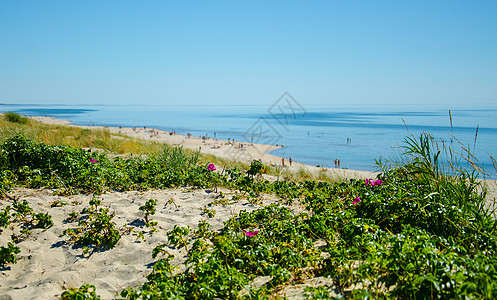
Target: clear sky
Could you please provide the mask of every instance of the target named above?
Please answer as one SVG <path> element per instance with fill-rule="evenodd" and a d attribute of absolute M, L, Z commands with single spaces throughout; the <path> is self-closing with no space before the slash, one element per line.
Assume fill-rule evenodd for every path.
<path fill-rule="evenodd" d="M 496 106 L 497 100 L 497 1 L 174 1 L 49 1 L 0 0 L 0 103 L 80 104 L 199 104 L 266 104 L 274 101 L 286 90 L 304 104 L 354 105 L 373 104 L 433 104 L 478 107 Z"/>

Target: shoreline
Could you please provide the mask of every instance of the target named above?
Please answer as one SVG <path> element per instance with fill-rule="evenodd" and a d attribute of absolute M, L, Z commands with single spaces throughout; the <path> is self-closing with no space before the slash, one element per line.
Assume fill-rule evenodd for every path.
<path fill-rule="evenodd" d="M 76 125 L 67 120 L 43 116 L 26 116 L 29 118 L 45 124 L 55 125 L 70 126 L 86 129 L 107 129 L 113 134 L 122 134 L 130 137 L 148 141 L 152 141 L 169 144 L 173 146 L 182 146 L 192 149 L 200 149 L 201 154 L 208 154 L 231 160 L 249 163 L 254 160 L 260 160 L 266 165 L 276 166 L 281 168 L 281 172 L 298 172 L 302 170 L 316 175 L 323 173 L 333 178 L 340 180 L 375 178 L 380 172 L 335 168 L 327 168 L 310 165 L 294 161 L 289 166 L 289 157 L 284 158 L 285 165 L 282 169 L 282 157 L 273 155 L 267 152 L 285 147 L 281 146 L 252 143 L 248 143 L 236 141 L 215 139 L 210 137 L 206 137 L 188 136 L 151 128 L 137 127 L 117 127 Z"/>
<path fill-rule="evenodd" d="M 288 159 L 285 158 L 285 167 L 281 168 L 282 159 L 282 158 L 266 152 L 281 148 L 281 146 L 260 144 L 252 144 L 244 143 L 244 149 L 237 148 L 231 144 L 226 140 L 221 140 L 210 138 L 190 137 L 183 135 L 168 132 L 151 128 L 141 128 L 135 127 L 136 130 L 130 127 L 89 126 L 73 124 L 67 120 L 44 116 L 26 116 L 29 118 L 46 124 L 78 127 L 85 129 L 108 129 L 111 133 L 118 134 L 123 134 L 133 138 L 141 139 L 147 141 L 153 141 L 167 143 L 173 146 L 183 146 L 195 150 L 200 148 L 201 153 L 212 155 L 245 163 L 249 163 L 253 160 L 260 160 L 265 164 L 280 167 L 281 171 L 280 174 L 291 172 L 298 172 L 302 170 L 316 176 L 322 173 L 338 181 L 344 180 L 374 178 L 381 172 L 376 172 L 359 170 L 319 167 L 293 161 L 292 166 L 288 166 Z M 487 193 L 486 197 L 488 201 L 497 203 L 497 180 L 491 179 L 479 179 L 487 189 Z M 149 134 L 152 129 L 159 135 Z"/>

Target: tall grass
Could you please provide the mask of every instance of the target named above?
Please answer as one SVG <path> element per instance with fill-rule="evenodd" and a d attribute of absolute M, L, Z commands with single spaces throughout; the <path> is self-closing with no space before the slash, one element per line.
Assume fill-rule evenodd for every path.
<path fill-rule="evenodd" d="M 123 135 L 111 133 L 108 129 L 88 129 L 72 126 L 56 125 L 46 124 L 32 120 L 26 123 L 15 123 L 8 121 L 5 115 L 0 120 L 0 142 L 16 135 L 20 134 L 29 139 L 41 142 L 50 145 L 65 145 L 78 148 L 90 148 L 103 150 L 108 153 L 119 154 L 128 154 L 132 153 L 138 155 L 143 154 L 148 155 L 157 153 L 161 151 L 163 143 L 142 141 Z"/>
<path fill-rule="evenodd" d="M 182 146 L 178 147 L 173 147 L 169 145 L 164 144 L 162 152 L 159 152 L 158 155 L 159 160 L 163 162 L 163 163 L 176 171 L 183 170 L 187 170 L 195 166 L 199 163 L 200 159 L 200 150 L 192 150 L 183 148 Z"/>
<path fill-rule="evenodd" d="M 495 214 L 495 207 L 487 202 L 486 196 L 487 190 L 479 176 L 487 174 L 479 167 L 478 161 L 469 148 L 464 146 L 461 142 L 454 137 L 460 144 L 461 152 L 455 150 L 451 147 L 447 146 L 444 141 L 439 141 L 428 133 L 424 132 L 417 138 L 412 135 L 405 138 L 404 153 L 400 161 L 394 162 L 388 161 L 389 165 L 384 164 L 380 161 L 376 161 L 384 171 L 394 166 L 402 170 L 414 181 L 428 185 L 437 193 L 441 195 L 444 202 L 449 205 L 454 205 L 460 209 L 469 217 L 478 217 L 485 218 Z"/>

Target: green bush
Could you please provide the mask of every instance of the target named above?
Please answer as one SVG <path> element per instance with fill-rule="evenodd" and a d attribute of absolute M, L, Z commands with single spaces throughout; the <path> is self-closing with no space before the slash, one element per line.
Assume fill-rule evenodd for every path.
<path fill-rule="evenodd" d="M 28 118 L 19 115 L 19 114 L 12 112 L 6 112 L 5 114 L 4 112 L 4 117 L 10 122 L 15 123 L 24 124 L 28 123 Z"/>
<path fill-rule="evenodd" d="M 9 242 L 6 247 L 2 246 L 1 248 L 0 246 L 0 265 L 3 266 L 9 263 L 14 263 L 14 265 L 17 261 L 16 254 L 20 253 L 20 249 Z"/>
<path fill-rule="evenodd" d="M 61 300 L 99 300 L 101 296 L 97 296 L 95 286 L 87 284 L 83 285 L 79 288 L 74 288 L 70 287 L 65 291 L 63 292 L 61 296 Z"/>
<path fill-rule="evenodd" d="M 104 154 L 63 146 L 51 146 L 27 139 L 21 135 L 17 135 L 8 139 L 1 145 L 0 170 L 1 181 L 33 187 L 63 188 L 65 193 L 74 193 L 80 191 L 99 194 L 108 189 L 122 191 L 137 189 L 166 188 L 177 186 L 190 185 L 197 187 L 206 187 L 221 184 L 220 175 L 215 172 L 209 172 L 206 166 L 197 166 L 198 158 L 198 152 L 190 155 L 185 150 L 179 149 L 166 150 L 159 156 L 150 156 L 144 159 L 136 157 L 126 159 L 116 158 L 111 162 Z"/>
<path fill-rule="evenodd" d="M 108 248 L 113 248 L 121 238 L 121 234 L 112 221 L 116 213 L 109 213 L 109 209 L 106 207 L 100 207 L 101 201 L 95 198 L 90 201 L 90 208 L 81 210 L 84 217 L 79 223 L 79 227 L 75 230 L 71 229 L 66 229 L 63 234 L 70 236 L 76 244 L 87 246 L 94 246 L 94 250 L 101 248 L 99 247 Z M 89 250 L 89 248 L 85 248 L 85 252 Z"/>

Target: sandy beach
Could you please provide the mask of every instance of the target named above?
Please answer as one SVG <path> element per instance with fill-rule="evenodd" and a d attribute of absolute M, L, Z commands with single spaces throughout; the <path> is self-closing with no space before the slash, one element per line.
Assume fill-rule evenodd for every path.
<path fill-rule="evenodd" d="M 225 221 L 243 209 L 249 211 L 257 209 L 260 205 L 253 205 L 244 200 L 228 206 L 216 205 L 212 207 L 216 212 L 214 218 L 209 218 L 201 210 L 219 195 L 208 190 L 192 190 L 188 188 L 164 190 L 137 191 L 116 193 L 112 192 L 96 197 L 102 200 L 102 205 L 116 213 L 115 224 L 124 232 L 124 225 L 137 227 L 134 232 L 123 234 L 115 248 L 83 256 L 83 249 L 72 244 L 69 237 L 62 233 L 65 229 L 78 227 L 78 220 L 67 220 L 70 212 L 80 212 L 89 205 L 92 195 L 54 196 L 51 190 L 39 190 L 20 188 L 13 191 L 12 196 L 19 197 L 20 201 L 26 200 L 35 212 L 49 212 L 55 225 L 48 229 L 34 229 L 29 238 L 17 244 L 21 250 L 16 263 L 0 270 L 0 299 L 53 299 L 60 296 L 66 287 L 78 287 L 84 284 L 93 284 L 103 299 L 113 299 L 119 291 L 127 287 L 143 284 L 146 276 L 150 273 L 153 262 L 157 260 L 152 258 L 152 250 L 155 246 L 168 242 L 165 233 L 176 225 L 189 226 L 196 230 L 198 222 L 203 219 L 210 223 L 213 229 L 220 229 Z M 157 232 L 153 233 L 143 225 L 144 215 L 138 208 L 150 199 L 157 199 L 157 213 L 150 218 L 158 223 Z M 19 235 L 20 226 L 9 226 L 0 236 L 0 245 L 6 245 L 13 233 Z M 184 250 L 167 250 L 178 258 L 172 263 L 180 267 L 185 254 Z M 260 204 L 265 205 L 276 201 L 274 196 L 264 196 Z M 61 201 L 68 204 L 60 207 L 50 207 L 54 201 Z M 9 204 L 7 200 L 2 200 L 0 209 Z M 233 194 L 228 190 L 222 190 L 229 198 Z M 138 231 L 144 232 L 144 238 L 138 237 Z"/>
<path fill-rule="evenodd" d="M 135 138 L 166 143 L 172 145 L 181 146 L 192 149 L 200 149 L 201 153 L 214 155 L 228 159 L 248 163 L 254 160 L 261 160 L 264 164 L 278 166 L 282 166 L 282 157 L 275 156 L 267 152 L 280 148 L 281 146 L 252 143 L 248 143 L 241 141 L 223 140 L 182 135 L 150 128 L 136 127 L 132 128 L 126 127 L 111 127 L 75 125 L 68 121 L 49 117 L 29 117 L 35 120 L 48 124 L 74 126 L 87 129 L 107 129 L 112 133 L 126 135 Z M 284 172 L 296 172 L 300 170 L 304 170 L 311 173 L 317 174 L 324 171 L 328 176 L 337 180 L 342 180 L 366 178 L 375 178 L 378 173 L 369 171 L 354 170 L 338 168 L 324 168 L 305 164 L 293 161 L 290 167 L 289 157 L 285 157 L 285 167 L 281 169 Z"/>
<path fill-rule="evenodd" d="M 89 255 L 83 253 L 83 248 L 73 244 L 68 236 L 63 234 L 64 230 L 78 227 L 78 219 L 68 219 L 69 214 L 74 212 L 78 213 L 89 206 L 92 195 L 80 195 L 66 196 L 54 195 L 53 190 L 16 188 L 9 194 L 21 201 L 26 200 L 36 213 L 49 212 L 55 225 L 47 229 L 33 229 L 31 235 L 16 245 L 22 250 L 17 256 L 17 264 L 10 264 L 0 270 L 0 299 L 54 299 L 59 297 L 65 288 L 90 284 L 95 285 L 98 294 L 104 299 L 114 299 L 123 288 L 138 286 L 144 283 L 156 259 L 151 256 L 154 246 L 168 242 L 165 233 L 176 225 L 187 226 L 196 229 L 198 222 L 205 219 L 214 230 L 222 228 L 223 223 L 243 210 L 252 211 L 271 203 L 278 202 L 277 197 L 272 195 L 262 195 L 258 204 L 251 204 L 246 199 L 235 200 L 229 205 L 214 205 L 208 208 L 215 210 L 215 214 L 212 218 L 205 214 L 204 209 L 220 195 L 210 190 L 195 190 L 187 187 L 178 189 L 120 192 L 109 192 L 97 197 L 111 212 L 115 212 L 115 223 L 122 233 L 122 237 L 114 248 Z M 281 165 L 281 158 L 265 152 L 276 149 L 276 145 L 244 144 L 244 148 L 227 141 L 183 136 L 153 129 L 137 128 L 111 128 L 110 131 L 146 140 L 153 140 L 195 149 L 201 148 L 201 152 L 248 162 L 254 159 L 260 159 L 267 164 Z M 304 286 L 325 285 L 328 278 L 314 277 L 302 283 L 289 285 L 279 292 L 281 297 L 285 295 L 290 299 L 302 299 Z M 157 199 L 157 213 L 150 218 L 157 223 L 157 233 L 144 226 L 144 213 L 138 208 L 150 199 Z M 329 169 L 325 171 L 341 180 L 352 178 L 374 178 L 377 173 L 342 169 Z M 20 226 L 15 222 L 0 234 L 0 246 L 9 243 L 12 235 L 20 235 Z M 314 172 L 323 172 L 322 168 L 294 162 L 285 170 L 296 171 L 302 169 Z M 181 267 L 185 257 L 185 250 L 167 249 L 175 257 L 173 265 Z M 67 121 L 44 117 L 34 117 L 33 119 L 52 124 L 74 126 Z M 494 181 L 487 181 L 489 200 L 495 201 L 497 186 Z M 225 194 L 227 199 L 232 199 L 235 192 L 225 189 L 219 189 Z M 9 199 L 3 199 L 0 203 L 0 210 L 13 203 Z M 289 208 L 298 212 L 303 210 L 299 203 L 295 203 Z M 268 278 L 257 278 L 263 283 Z M 83 128 L 100 128 L 98 127 L 79 126 Z M 67 203 L 56 207 L 55 203 Z M 127 230 L 131 227 L 135 228 L 131 232 Z M 142 238 L 138 232 L 144 233 Z"/>
<path fill-rule="evenodd" d="M 51 189 L 36 189 L 16 188 L 9 195 L 21 201 L 26 200 L 35 212 L 49 212 L 55 225 L 48 229 L 34 229 L 29 237 L 17 244 L 21 251 L 17 256 L 17 264 L 11 264 L 0 270 L 0 299 L 57 299 L 66 288 L 90 284 L 95 285 L 98 294 L 104 299 L 112 299 L 116 297 L 116 293 L 127 287 L 138 286 L 144 283 L 153 266 L 152 250 L 155 246 L 168 242 L 164 232 L 171 230 L 175 225 L 188 226 L 195 229 L 200 220 L 205 220 L 211 224 L 213 229 L 220 229 L 225 221 L 234 216 L 241 210 L 251 211 L 278 200 L 276 196 L 263 195 L 260 203 L 255 205 L 241 199 L 230 205 L 217 205 L 212 207 L 215 211 L 215 216 L 211 219 L 201 210 L 220 195 L 209 190 L 194 190 L 187 188 L 178 189 L 123 192 L 109 192 L 97 197 L 102 200 L 102 204 L 116 213 L 115 224 L 124 233 L 115 248 L 85 256 L 82 248 L 73 244 L 68 236 L 63 234 L 64 230 L 78 227 L 78 220 L 67 220 L 70 212 L 81 212 L 83 208 L 88 207 L 91 195 L 56 196 Z M 180 135 L 148 128 L 123 128 L 109 127 L 110 132 L 145 140 L 152 140 L 195 149 L 201 148 L 201 152 L 239 161 L 250 162 L 254 159 L 259 159 L 266 164 L 281 165 L 281 158 L 265 153 L 279 147 L 275 145 L 247 144 L 241 145 L 237 142 Z M 144 213 L 138 209 L 149 199 L 157 199 L 157 213 L 150 218 L 158 223 L 157 232 L 153 233 L 143 225 Z M 373 172 L 334 169 L 326 171 L 338 179 L 374 177 Z M 20 235 L 20 227 L 13 223 L 0 234 L 0 245 L 9 243 L 12 235 Z M 285 166 L 284 171 L 296 171 L 303 169 L 312 172 L 323 172 L 322 168 L 293 162 L 291 166 Z M 31 117 L 46 124 L 76 126 L 67 121 L 48 117 Z M 303 286 L 290 286 L 280 294 L 293 295 L 298 298 L 302 296 Z M 177 258 L 172 264 L 181 267 L 185 255 L 184 250 L 167 250 Z M 0 202 L 0 209 L 13 204 L 7 198 Z M 233 195 L 232 191 L 221 189 L 229 200 Z M 135 227 L 135 232 L 125 233 L 127 227 Z M 308 284 L 312 285 L 314 281 L 327 281 L 322 278 L 310 280 Z M 104 128 L 95 126 L 77 126 L 91 129 Z M 144 238 L 139 238 L 138 231 L 144 232 Z M 61 206 L 52 206 L 58 202 L 68 204 Z M 301 210 L 298 205 L 292 209 Z"/>

